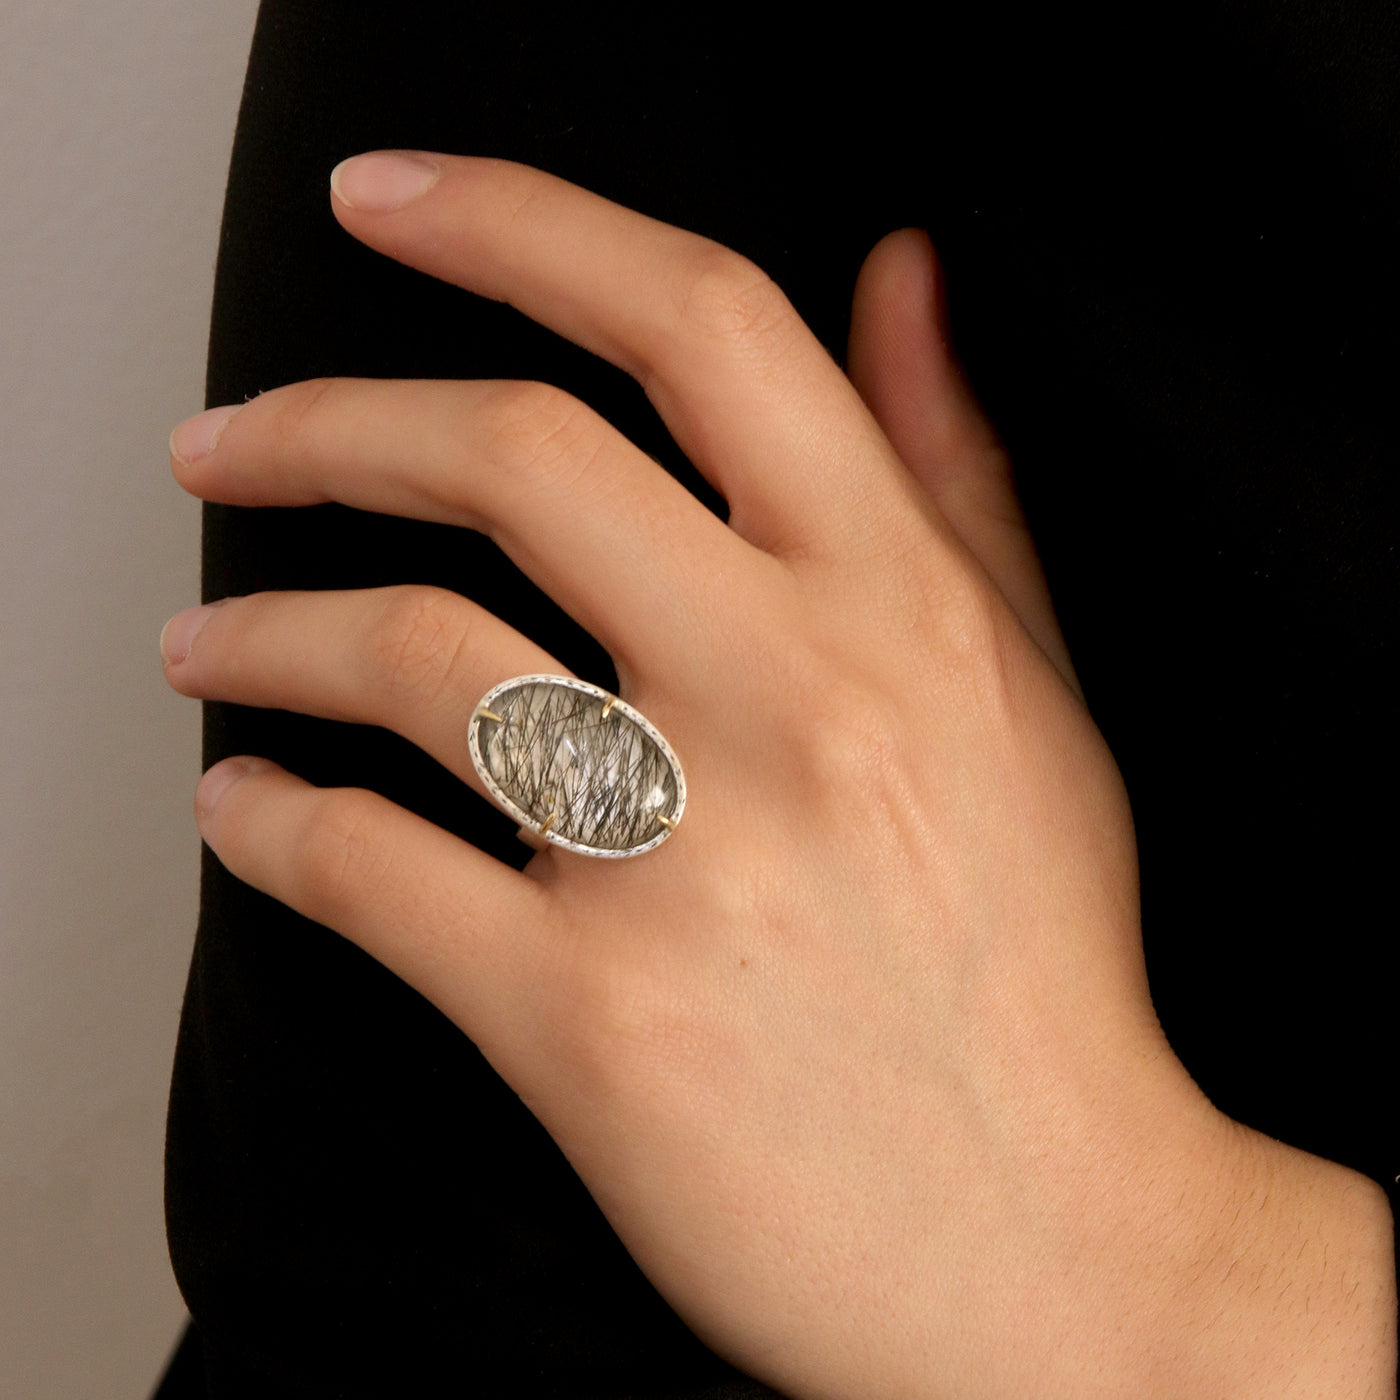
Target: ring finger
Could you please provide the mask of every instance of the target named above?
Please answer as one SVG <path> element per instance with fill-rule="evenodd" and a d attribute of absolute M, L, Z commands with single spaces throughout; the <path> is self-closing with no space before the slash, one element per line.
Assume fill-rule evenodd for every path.
<path fill-rule="evenodd" d="M 467 749 L 468 719 L 475 701 L 495 684 L 512 676 L 535 673 L 571 674 L 549 654 L 477 604 L 446 590 L 407 585 L 356 591 L 262 593 L 225 600 L 177 615 L 162 633 L 162 655 L 170 685 L 185 695 L 258 707 L 289 709 L 323 718 L 384 726 L 413 742 L 480 793 L 485 793 Z"/>

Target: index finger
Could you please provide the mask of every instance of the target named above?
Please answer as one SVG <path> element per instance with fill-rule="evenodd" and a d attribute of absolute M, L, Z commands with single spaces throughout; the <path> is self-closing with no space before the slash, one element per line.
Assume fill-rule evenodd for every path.
<path fill-rule="evenodd" d="M 641 383 L 684 452 L 728 500 L 733 528 L 773 552 L 850 549 L 855 532 L 877 533 L 909 488 L 905 471 L 846 377 L 797 315 L 779 288 L 750 261 L 714 242 L 655 220 L 537 170 L 500 160 L 418 153 L 375 152 L 343 162 L 332 175 L 336 217 L 356 237 L 399 261 L 518 310 L 624 369 Z"/>

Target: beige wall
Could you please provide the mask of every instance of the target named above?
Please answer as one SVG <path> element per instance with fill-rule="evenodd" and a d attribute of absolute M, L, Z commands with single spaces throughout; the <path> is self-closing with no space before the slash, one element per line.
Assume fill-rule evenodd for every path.
<path fill-rule="evenodd" d="M 197 599 L 198 510 L 169 477 L 164 441 L 172 423 L 201 406 L 205 336 L 223 185 L 255 0 L 0 0 L 0 685 L 0 1395 L 18 1400 L 139 1400 L 148 1394 L 184 1315 L 164 1251 L 160 1150 L 170 1061 L 195 912 L 198 842 L 188 814 L 198 771 L 198 708 L 166 691 L 157 661 L 156 634 L 168 614 Z"/>

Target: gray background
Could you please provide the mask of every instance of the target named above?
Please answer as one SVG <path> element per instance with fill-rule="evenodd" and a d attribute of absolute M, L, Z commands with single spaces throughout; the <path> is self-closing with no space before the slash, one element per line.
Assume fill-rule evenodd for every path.
<path fill-rule="evenodd" d="M 197 599 L 198 509 L 171 481 L 165 443 L 171 425 L 201 407 L 207 320 L 225 176 L 255 0 L 50 0 L 42 5 L 6 0 L 0 7 L 0 655 L 0 1396 L 17 1400 L 140 1400 L 148 1394 L 184 1318 L 165 1250 L 161 1202 L 163 1117 L 178 1011 L 195 921 L 198 847 L 189 804 L 199 772 L 198 707 L 163 686 L 155 640 L 167 616 Z"/>

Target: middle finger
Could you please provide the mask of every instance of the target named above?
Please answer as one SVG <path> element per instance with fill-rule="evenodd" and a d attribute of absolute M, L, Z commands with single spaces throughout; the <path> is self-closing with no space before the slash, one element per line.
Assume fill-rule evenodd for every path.
<path fill-rule="evenodd" d="M 557 388 L 533 383 L 332 379 L 294 384 L 262 394 L 227 420 L 212 449 L 190 461 L 199 418 L 177 429 L 172 441 L 173 468 L 182 485 L 205 500 L 244 506 L 298 506 L 333 501 L 366 510 L 473 528 L 489 535 L 518 566 L 604 645 L 622 671 L 708 668 L 713 658 L 698 655 L 694 638 L 712 636 L 714 616 L 723 616 L 754 581 L 752 571 L 782 567 L 740 539 L 660 467 L 586 406 Z"/>

